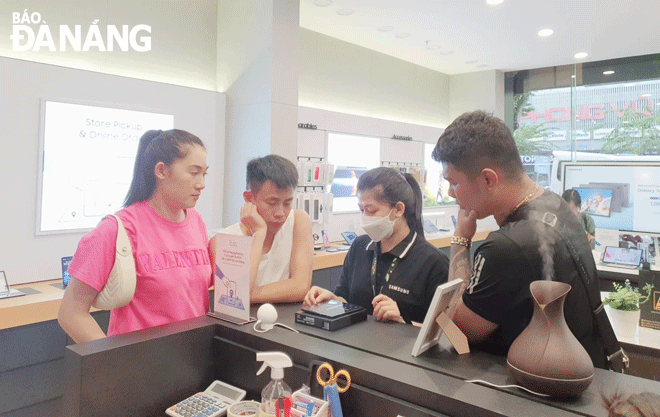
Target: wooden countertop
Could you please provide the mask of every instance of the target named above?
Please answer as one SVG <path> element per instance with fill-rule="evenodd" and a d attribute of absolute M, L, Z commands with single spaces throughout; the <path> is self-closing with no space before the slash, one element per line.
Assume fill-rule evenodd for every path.
<path fill-rule="evenodd" d="M 0 299 L 0 330 L 47 321 L 56 319 L 64 292 L 61 288 L 61 279 L 43 281 L 12 286 L 15 290 L 27 289 L 30 294 L 6 299 Z M 342 265 L 347 251 L 337 252 L 328 252 L 322 250 L 314 252 L 313 271 Z M 439 234 L 427 236 L 428 240 L 437 247 L 449 247 L 452 233 L 447 232 Z M 480 229 L 475 235 L 474 241 L 484 240 L 490 231 Z M 335 242 L 334 246 L 348 247 Z"/>
<path fill-rule="evenodd" d="M 0 299 L 0 330 L 56 319 L 64 292 L 61 288 L 61 279 L 53 280 L 22 284 L 13 286 L 10 288 L 24 291 L 28 293 L 27 295 L 4 299 Z M 98 311 L 94 307 L 91 311 Z"/>

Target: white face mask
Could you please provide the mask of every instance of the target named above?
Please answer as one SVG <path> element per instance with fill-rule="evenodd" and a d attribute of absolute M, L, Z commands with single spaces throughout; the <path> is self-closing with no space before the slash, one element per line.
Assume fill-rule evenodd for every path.
<path fill-rule="evenodd" d="M 389 216 L 393 209 L 387 214 L 389 215 L 383 217 L 371 216 L 366 216 L 364 214 L 361 218 L 361 227 L 374 242 L 379 242 L 383 239 L 390 237 L 393 233 L 395 221 L 389 220 Z"/>

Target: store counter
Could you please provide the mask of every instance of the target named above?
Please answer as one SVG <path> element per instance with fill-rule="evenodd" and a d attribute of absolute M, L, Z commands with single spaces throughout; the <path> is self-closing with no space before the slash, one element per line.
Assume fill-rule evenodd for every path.
<path fill-rule="evenodd" d="M 346 417 L 397 416 L 508 416 L 531 415 L 556 416 L 607 416 L 600 402 L 600 392 L 608 393 L 618 389 L 628 393 L 660 392 L 660 383 L 597 369 L 593 382 L 580 398 L 567 400 L 540 398 L 516 389 L 499 389 L 465 381 L 477 379 L 496 384 L 513 383 L 506 370 L 505 359 L 478 352 L 460 356 L 450 349 L 446 340 L 441 338 L 441 345 L 415 358 L 410 354 L 419 329 L 410 325 L 377 322 L 370 315 L 367 321 L 333 332 L 329 332 L 294 323 L 294 313 L 300 306 L 280 304 L 278 321 L 297 329 L 300 334 L 278 327 L 266 333 L 255 333 L 252 324 L 239 326 L 206 317 L 202 317 L 147 330 L 68 347 L 66 354 L 66 392 L 64 398 L 64 416 L 116 416 L 121 415 L 162 416 L 166 408 L 194 393 L 203 390 L 216 378 L 247 390 L 247 398 L 259 400 L 260 391 L 269 381 L 269 375 L 255 376 L 260 364 L 256 362 L 256 351 L 285 351 L 293 359 L 294 367 L 285 370 L 285 381 L 295 390 L 305 383 L 315 391 L 318 387 L 310 382 L 309 366 L 314 361 L 328 361 L 336 369 L 346 369 L 352 376 L 352 387 L 340 397 Z"/>

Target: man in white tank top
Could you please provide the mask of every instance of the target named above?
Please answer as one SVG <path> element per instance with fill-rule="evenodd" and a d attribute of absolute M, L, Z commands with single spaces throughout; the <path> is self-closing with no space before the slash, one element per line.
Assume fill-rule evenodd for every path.
<path fill-rule="evenodd" d="M 310 218 L 304 210 L 291 210 L 298 179 L 297 169 L 291 161 L 276 155 L 270 155 L 249 161 L 247 169 L 247 190 L 243 194 L 245 203 L 240 212 L 241 221 L 224 229 L 219 233 L 253 236 L 250 276 L 250 302 L 255 303 L 301 302 L 310 287 L 312 278 L 313 244 Z"/>

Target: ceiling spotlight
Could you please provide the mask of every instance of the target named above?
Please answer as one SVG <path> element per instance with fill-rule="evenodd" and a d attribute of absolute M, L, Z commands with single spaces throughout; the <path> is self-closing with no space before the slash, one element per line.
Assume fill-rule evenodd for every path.
<path fill-rule="evenodd" d="M 571 75 L 571 78 L 576 78 L 576 75 Z"/>
<path fill-rule="evenodd" d="M 464 63 L 466 64 L 473 64 L 478 62 L 478 60 L 469 60 Z"/>
<path fill-rule="evenodd" d="M 342 16 L 346 16 L 350 15 L 354 13 L 354 10 L 350 9 L 341 9 L 336 11 L 337 14 Z"/>
<path fill-rule="evenodd" d="M 382 26 L 377 28 L 377 30 L 381 32 L 388 32 L 393 30 L 395 28 L 391 26 Z"/>
<path fill-rule="evenodd" d="M 586 58 L 588 55 L 588 53 L 584 52 L 579 52 L 574 55 L 575 58 L 578 59 Z"/>
<path fill-rule="evenodd" d="M 410 36 L 410 33 L 398 33 L 394 35 L 396 36 L 394 37 L 401 39 L 406 38 Z"/>
<path fill-rule="evenodd" d="M 547 37 L 553 34 L 555 30 L 547 28 L 539 31 L 538 34 L 539 37 Z"/>
<path fill-rule="evenodd" d="M 603 72 L 603 75 L 610 75 L 615 73 L 615 71 L 611 70 L 607 70 Z"/>
<path fill-rule="evenodd" d="M 486 0 L 486 3 L 490 5 L 498 5 L 504 2 L 502 1 L 504 0 Z"/>
<path fill-rule="evenodd" d="M 316 0 L 312 3 L 315 5 L 320 7 L 324 7 L 328 6 L 332 4 L 332 1 L 330 0 Z"/>
<path fill-rule="evenodd" d="M 438 55 L 442 55 L 444 56 L 454 54 L 454 51 L 443 51 L 438 53 L 440 54 Z"/>

